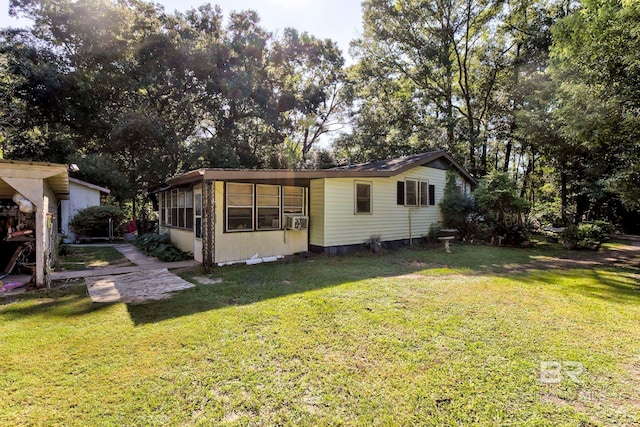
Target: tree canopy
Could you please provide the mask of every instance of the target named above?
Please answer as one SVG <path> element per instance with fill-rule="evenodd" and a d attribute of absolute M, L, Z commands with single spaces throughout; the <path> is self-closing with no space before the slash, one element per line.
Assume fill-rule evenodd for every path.
<path fill-rule="evenodd" d="M 640 197 L 639 90 L 640 4 L 626 0 L 366 0 L 362 3 L 364 32 L 351 45 L 355 62 L 347 67 L 336 44 L 290 27 L 277 36 L 264 29 L 255 11 L 233 12 L 225 16 L 219 7 L 207 4 L 183 13 L 167 13 L 161 6 L 141 0 L 11 0 L 10 13 L 32 19 L 33 27 L 0 30 L 0 149 L 7 158 L 73 162 L 84 168 L 80 176 L 111 188 L 120 200 L 130 199 L 176 173 L 197 167 L 296 168 L 328 166 L 337 160 L 369 161 L 443 148 L 479 178 L 500 172 L 516 185 L 515 195 L 528 201 L 537 220 L 556 224 L 599 219 L 614 221 L 636 232 L 640 226 Z M 319 142 L 334 139 L 330 150 Z"/>

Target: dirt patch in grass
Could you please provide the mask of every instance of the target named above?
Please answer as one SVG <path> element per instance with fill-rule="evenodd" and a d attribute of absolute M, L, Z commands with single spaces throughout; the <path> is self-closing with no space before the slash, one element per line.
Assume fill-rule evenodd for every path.
<path fill-rule="evenodd" d="M 66 246 L 64 255 L 60 256 L 56 270 L 59 271 L 75 271 L 91 269 L 99 269 L 109 267 L 116 267 L 131 266 L 136 265 L 128 259 L 113 247 L 109 246 L 84 246 L 80 247 L 72 246 Z"/>
<path fill-rule="evenodd" d="M 626 236 L 621 240 L 622 244 L 606 245 L 598 251 L 567 251 L 566 255 L 559 257 L 542 256 L 536 257 L 535 262 L 528 264 L 515 264 L 502 266 L 507 273 L 516 272 L 525 272 L 544 269 L 587 269 L 607 267 L 611 266 L 620 267 L 636 270 L 640 270 L 640 237 L 636 236 Z"/>

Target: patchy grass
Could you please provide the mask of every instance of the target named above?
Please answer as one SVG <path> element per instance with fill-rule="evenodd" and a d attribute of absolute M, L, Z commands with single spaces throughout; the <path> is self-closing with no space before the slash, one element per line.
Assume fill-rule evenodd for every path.
<path fill-rule="evenodd" d="M 65 245 L 65 255 L 60 257 L 58 263 L 59 269 L 70 271 L 75 271 L 88 269 L 101 268 L 112 266 L 131 266 L 136 264 L 131 262 L 118 251 L 114 248 L 109 246 L 75 246 Z"/>
<path fill-rule="evenodd" d="M 211 276 L 223 278 L 222 284 L 204 285 L 177 294 L 173 299 L 138 305 L 93 305 L 81 285 L 71 285 L 48 294 L 43 292 L 0 307 L 0 358 L 4 367 L 0 380 L 0 424 L 5 425 L 160 425 L 532 425 L 638 425 L 640 402 L 637 385 L 640 378 L 640 296 L 633 268 L 541 269 L 508 273 L 510 264 L 524 263 L 537 267 L 541 258 L 555 255 L 542 249 L 525 250 L 457 245 L 449 255 L 440 248 L 396 251 L 380 256 L 315 257 L 288 263 L 220 268 Z M 188 279 L 202 272 L 192 271 L 181 274 Z M 559 384 L 540 381 L 544 379 L 560 379 Z"/>

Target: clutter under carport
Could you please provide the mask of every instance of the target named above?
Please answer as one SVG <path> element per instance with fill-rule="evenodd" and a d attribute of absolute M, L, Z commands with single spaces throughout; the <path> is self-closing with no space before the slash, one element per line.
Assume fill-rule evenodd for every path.
<path fill-rule="evenodd" d="M 59 201 L 69 197 L 68 165 L 17 161 L 0 159 L 0 278 L 3 282 L 1 289 L 7 289 L 25 281 L 41 288 L 49 283 L 50 267 L 55 260 L 58 237 L 58 226 L 57 222 Z M 16 280 L 15 275 L 19 275 L 20 281 Z"/>

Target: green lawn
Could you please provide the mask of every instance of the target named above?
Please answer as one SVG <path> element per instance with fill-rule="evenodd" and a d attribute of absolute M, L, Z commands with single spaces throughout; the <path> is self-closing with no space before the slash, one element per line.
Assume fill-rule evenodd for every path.
<path fill-rule="evenodd" d="M 211 277 L 222 277 L 221 284 L 196 286 L 167 300 L 138 305 L 92 305 L 83 286 L 75 285 L 0 305 L 0 364 L 0 425 L 488 425 L 629 425 L 638 425 L 640 418 L 640 297 L 637 256 L 627 267 L 587 269 L 547 269 L 534 262 L 552 257 L 586 256 L 549 246 L 530 250 L 458 245 L 447 255 L 439 245 L 427 250 L 400 250 L 381 255 L 317 257 L 289 263 L 221 268 Z M 556 371 L 544 369 L 542 379 L 560 379 L 552 385 L 541 381 L 541 366 L 555 366 Z M 182 274 L 189 280 L 196 272 Z"/>
<path fill-rule="evenodd" d="M 73 246 L 65 245 L 64 255 L 59 258 L 57 270 L 74 271 L 112 266 L 129 266 L 136 265 L 132 263 L 118 251 L 112 247 L 106 246 Z"/>

